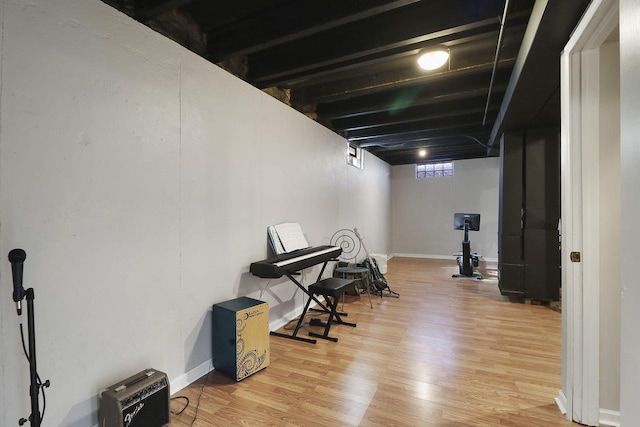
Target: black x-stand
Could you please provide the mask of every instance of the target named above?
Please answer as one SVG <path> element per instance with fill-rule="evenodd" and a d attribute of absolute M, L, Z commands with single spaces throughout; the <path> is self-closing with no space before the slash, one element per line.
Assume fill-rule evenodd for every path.
<path fill-rule="evenodd" d="M 30 386 L 31 414 L 29 419 L 21 418 L 19 422 L 20 427 L 30 420 L 30 425 L 34 427 L 40 427 L 44 410 L 41 415 L 39 408 L 39 396 L 40 388 L 48 388 L 50 384 L 49 380 L 42 383 L 37 372 L 36 359 L 35 325 L 34 322 L 34 291 L 32 287 L 25 291 L 22 284 L 23 272 L 23 263 L 26 258 L 26 254 L 24 250 L 20 249 L 13 249 L 8 253 L 8 258 L 12 266 L 13 286 L 13 299 L 16 304 L 16 309 L 19 317 L 22 313 L 22 301 L 26 296 L 27 304 L 28 342 L 28 355 L 24 346 L 24 339 L 22 339 L 23 349 L 29 362 L 30 370 Z M 22 322 L 20 325 L 21 333 L 23 337 L 22 326 Z M 44 389 L 43 391 L 43 400 L 44 398 Z"/>

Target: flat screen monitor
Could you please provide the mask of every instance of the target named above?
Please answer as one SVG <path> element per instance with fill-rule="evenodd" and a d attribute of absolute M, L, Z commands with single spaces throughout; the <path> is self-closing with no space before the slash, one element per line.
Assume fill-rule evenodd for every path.
<path fill-rule="evenodd" d="M 465 221 L 469 221 L 469 230 L 476 231 L 480 231 L 480 214 L 458 213 L 454 213 L 454 230 L 464 230 Z"/>

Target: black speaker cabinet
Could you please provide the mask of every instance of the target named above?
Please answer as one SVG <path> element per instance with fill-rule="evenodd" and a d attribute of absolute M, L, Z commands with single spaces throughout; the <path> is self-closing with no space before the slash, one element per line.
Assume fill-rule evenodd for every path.
<path fill-rule="evenodd" d="M 521 298 L 545 301 L 556 301 L 560 298 L 561 266 L 558 227 L 560 211 L 560 168 L 559 135 L 557 129 L 539 129 L 505 134 L 501 140 L 500 202 L 499 215 L 498 247 L 499 289 L 503 295 L 517 296 Z"/>
<path fill-rule="evenodd" d="M 147 369 L 109 387 L 101 393 L 99 408 L 99 427 L 160 427 L 170 424 L 169 406 L 170 388 L 166 374 L 153 369 Z"/>

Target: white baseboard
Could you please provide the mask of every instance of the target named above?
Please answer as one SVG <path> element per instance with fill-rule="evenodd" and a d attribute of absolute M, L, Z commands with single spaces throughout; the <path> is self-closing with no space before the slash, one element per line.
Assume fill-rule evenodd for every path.
<path fill-rule="evenodd" d="M 599 425 L 603 426 L 618 427 L 620 426 L 620 411 L 613 411 L 604 409 L 600 409 L 599 414 Z"/>
<path fill-rule="evenodd" d="M 211 358 L 192 369 L 181 375 L 172 381 L 170 381 L 171 392 L 172 394 L 183 389 L 184 388 L 211 371 L 214 370 L 212 360 Z"/>
<path fill-rule="evenodd" d="M 171 392 L 172 394 L 186 387 L 209 372 L 214 370 L 212 359 L 208 359 L 184 374 L 170 381 Z M 294 310 L 277 320 L 270 323 L 270 330 L 276 330 L 284 326 L 293 320 L 299 317 L 300 313 L 298 310 Z M 310 306 L 311 309 L 317 305 L 314 301 Z"/>
<path fill-rule="evenodd" d="M 403 253 L 395 253 L 390 257 L 401 257 L 414 258 L 437 259 L 446 259 L 455 260 L 456 257 L 448 255 L 437 255 L 425 254 Z"/>
<path fill-rule="evenodd" d="M 424 254 L 402 253 L 394 253 L 388 258 L 397 257 L 419 258 L 430 259 L 456 260 L 456 256 L 450 255 L 442 255 Z M 487 262 L 496 262 L 499 260 L 496 258 L 488 257 L 484 257 L 480 256 L 480 260 Z"/>
<path fill-rule="evenodd" d="M 563 415 L 567 416 L 567 409 L 568 407 L 566 395 L 564 394 L 563 390 L 559 390 L 558 395 L 555 399 L 555 401 L 559 409 Z"/>
<path fill-rule="evenodd" d="M 620 411 L 615 411 L 603 409 L 599 409 L 599 420 L 598 422 L 600 426 L 615 427 L 620 427 Z M 558 395 L 555 399 L 555 401 L 561 413 L 567 417 L 567 419 L 571 420 L 571 417 L 567 413 L 568 408 L 568 404 L 566 396 L 563 391 L 564 390 L 559 390 Z"/>

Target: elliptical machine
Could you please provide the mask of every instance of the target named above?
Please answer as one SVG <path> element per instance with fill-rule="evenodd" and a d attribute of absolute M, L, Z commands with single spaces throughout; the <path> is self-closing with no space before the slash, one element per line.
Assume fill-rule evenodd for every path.
<path fill-rule="evenodd" d="M 452 277 L 459 277 L 470 278 L 476 280 L 483 280 L 482 276 L 473 272 L 473 268 L 478 266 L 480 255 L 476 252 L 472 252 L 469 237 L 469 230 L 475 231 L 479 231 L 480 227 L 480 214 L 454 213 L 454 230 L 464 230 L 464 235 L 462 243 L 462 251 L 452 254 L 456 257 L 459 268 L 459 274 L 452 275 Z"/>

